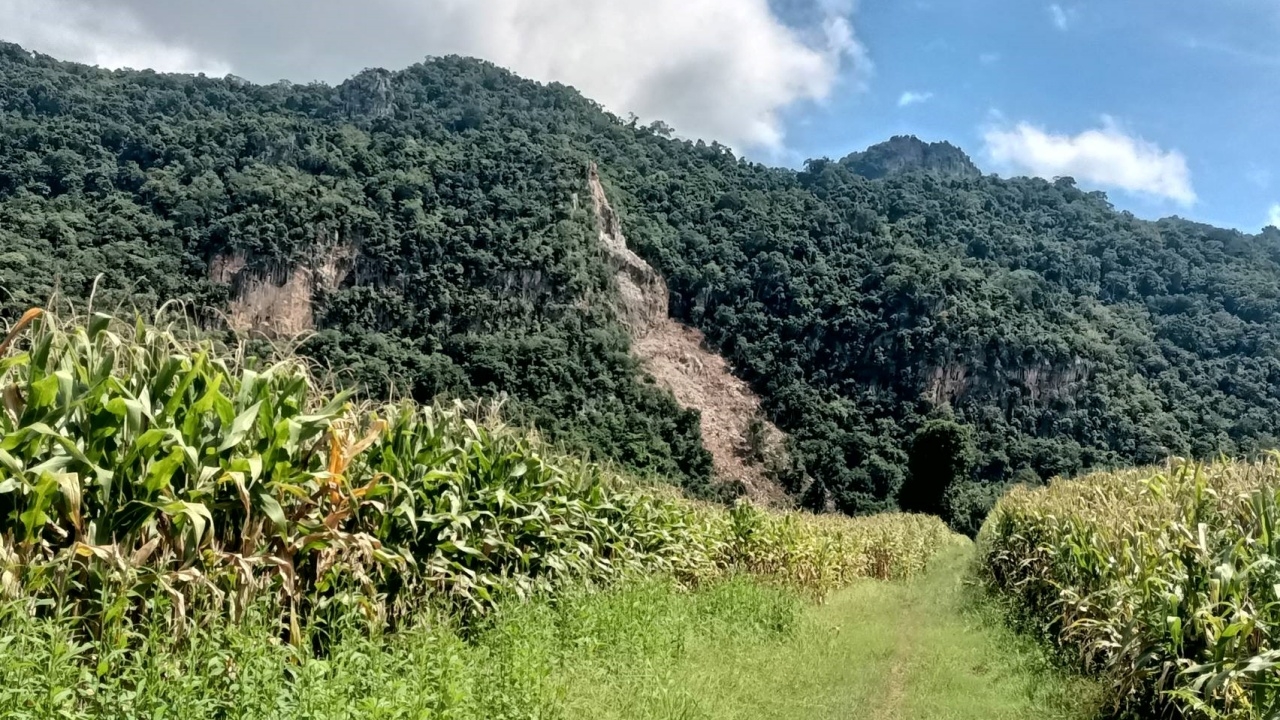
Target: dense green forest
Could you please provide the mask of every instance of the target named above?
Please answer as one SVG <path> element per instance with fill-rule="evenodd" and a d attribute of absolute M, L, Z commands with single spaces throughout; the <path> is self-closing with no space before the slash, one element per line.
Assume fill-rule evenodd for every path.
<path fill-rule="evenodd" d="M 1275 445 L 1280 426 L 1280 230 L 1252 236 L 1175 219 L 1147 222 L 1115 210 L 1101 193 L 1081 191 L 1072 181 L 984 177 L 957 148 L 902 138 L 841 160 L 813 160 L 798 172 L 748 162 L 721 145 L 675 139 L 666 125 L 621 121 L 567 86 L 535 84 L 484 62 L 458 58 L 433 59 L 399 72 L 369 70 L 337 87 L 102 70 L 64 63 L 3 44 L 0 62 L 0 312 L 9 319 L 58 290 L 68 299 L 145 306 L 180 298 L 195 308 L 224 308 L 236 292 L 214 269 L 233 254 L 265 277 L 349 250 L 351 267 L 313 297 L 315 332 L 301 349 L 376 395 L 509 395 L 512 411 L 558 440 L 710 494 L 710 458 L 699 442 L 697 418 L 642 376 L 611 298 L 611 278 L 585 194 L 588 165 L 595 162 L 633 248 L 666 277 L 674 316 L 698 328 L 762 395 L 767 414 L 791 436 L 791 463 L 781 477 L 811 505 L 865 513 L 894 505 L 913 465 L 912 449 L 959 445 L 951 514 L 980 518 L 996 487 L 1099 466 L 1151 462 L 1170 454 L 1249 453 Z"/>

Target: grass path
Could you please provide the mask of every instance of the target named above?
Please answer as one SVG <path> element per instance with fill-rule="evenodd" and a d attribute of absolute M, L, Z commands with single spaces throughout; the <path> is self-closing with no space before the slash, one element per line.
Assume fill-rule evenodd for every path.
<path fill-rule="evenodd" d="M 764 643 L 730 639 L 691 643 L 671 665 L 652 669 L 643 682 L 599 685 L 569 706 L 583 717 L 628 719 L 643 718 L 826 720 L 1095 720 L 1099 715 L 1098 689 L 1086 681 L 1057 674 L 1031 646 L 973 607 L 963 580 L 972 549 L 967 547 L 948 552 L 921 578 L 905 583 L 863 582 L 833 597 L 826 605 L 809 610 L 800 627 L 783 641 Z"/>
<path fill-rule="evenodd" d="M 921 621 L 919 614 L 919 603 L 912 597 L 903 598 L 903 602 L 899 607 L 895 645 L 884 691 L 880 695 L 874 711 L 867 716 L 889 720 L 899 720 L 907 717 L 904 713 L 908 703 L 908 671 L 918 651 L 917 637 Z"/>

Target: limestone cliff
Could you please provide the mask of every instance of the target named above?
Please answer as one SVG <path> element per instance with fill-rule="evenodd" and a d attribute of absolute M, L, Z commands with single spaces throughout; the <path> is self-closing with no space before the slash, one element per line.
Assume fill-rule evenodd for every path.
<path fill-rule="evenodd" d="M 265 267 L 251 267 L 249 260 L 242 252 L 215 256 L 210 264 L 210 276 L 216 282 L 230 287 L 230 298 L 227 309 L 227 322 L 235 331 L 256 333 L 270 337 L 294 337 L 314 330 L 313 300 L 317 291 L 332 291 L 338 288 L 350 271 L 355 257 L 355 247 L 339 242 L 321 244 L 310 262 L 286 265 L 270 264 Z"/>

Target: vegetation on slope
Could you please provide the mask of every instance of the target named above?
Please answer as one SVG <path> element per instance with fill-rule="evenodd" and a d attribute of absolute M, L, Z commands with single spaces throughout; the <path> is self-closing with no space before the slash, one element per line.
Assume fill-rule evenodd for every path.
<path fill-rule="evenodd" d="M 54 287 L 81 306 L 95 290 L 98 307 L 135 306 L 143 310 L 179 297 L 197 308 L 223 308 L 257 285 L 272 289 L 300 269 L 347 280 L 294 297 L 319 330 L 302 349 L 375 397 L 508 396 L 507 411 L 556 439 L 710 496 L 711 460 L 699 441 L 698 418 L 642 378 L 628 352 L 628 339 L 611 305 L 608 269 L 597 244 L 594 218 L 572 198 L 585 190 L 586 154 L 568 151 L 535 129 L 568 91 L 535 101 L 508 95 L 509 108 L 435 104 L 459 78 L 442 66 L 421 77 L 405 100 L 430 114 L 393 123 L 374 102 L 381 75 L 372 72 L 339 89 L 317 85 L 256 87 L 237 81 L 142 73 L 110 73 L 34 57 L 13 45 L 1 45 L 0 64 L 0 305 L 10 321 L 27 308 L 47 302 Z M 480 128 L 482 117 L 515 111 L 525 105 L 525 120 Z M 474 66 L 469 84 L 498 71 Z M 247 314 L 263 312 L 249 296 Z"/>
<path fill-rule="evenodd" d="M 1229 718 L 1244 720 L 1273 717 L 1280 704 L 1280 647 L 1275 636 L 1280 625 L 1280 537 L 1276 533 L 1280 495 L 1280 460 L 1272 458 L 1256 463 L 1199 464 L 1175 459 L 1166 466 L 1060 480 L 1042 489 L 1018 488 L 1001 500 L 979 536 L 981 563 L 987 580 L 1089 668 L 1102 674 L 1112 685 L 1117 702 L 1144 717 Z"/>
<path fill-rule="evenodd" d="M 509 394 L 511 411 L 556 439 L 708 492 L 709 459 L 697 440 L 697 420 L 640 378 L 610 299 L 612 290 L 584 195 L 586 168 L 596 161 L 630 242 L 669 282 L 673 315 L 697 328 L 762 395 L 766 412 L 792 439 L 794 464 L 781 475 L 811 505 L 861 513 L 893 507 L 908 473 L 911 440 L 928 421 L 946 417 L 969 428 L 975 455 L 956 495 L 970 526 L 1005 483 L 1184 455 L 1251 454 L 1280 438 L 1280 231 L 1251 236 L 1177 220 L 1139 221 L 1071 182 L 976 176 L 962 152 L 903 139 L 841 161 L 814 160 L 797 172 L 745 162 L 721 146 L 672 140 L 664 127 L 622 122 L 564 86 L 533 84 L 483 62 L 438 58 L 400 72 L 368 71 L 335 88 L 89 69 L 4 46 L 0 56 L 0 299 L 8 318 L 45 299 L 55 281 L 70 298 L 85 297 L 100 271 L 99 305 L 184 298 L 203 308 L 236 299 L 239 285 L 217 282 L 227 258 L 243 259 L 242 278 L 269 284 L 320 257 L 353 253 L 341 280 L 311 297 L 317 334 L 302 348 L 380 395 L 396 388 L 417 398 Z"/>

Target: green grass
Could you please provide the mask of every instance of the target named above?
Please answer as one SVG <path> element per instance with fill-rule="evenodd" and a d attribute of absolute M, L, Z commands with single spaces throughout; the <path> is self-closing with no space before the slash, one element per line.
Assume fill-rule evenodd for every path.
<path fill-rule="evenodd" d="M 1093 720 L 1101 711 L 1102 690 L 1090 681 L 1060 673 L 1032 642 L 1008 631 L 965 583 L 972 549 L 960 547 L 943 555 L 925 575 L 911 582 L 863 582 L 833 596 L 828 604 L 805 611 L 787 637 L 769 642 L 756 633 L 727 633 L 687 647 L 674 664 L 663 665 L 641 680 L 618 676 L 599 683 L 568 681 L 567 706 L 578 716 L 602 719 L 695 718 L 711 720 L 759 718 L 808 720 L 858 718 L 881 720 Z"/>
<path fill-rule="evenodd" d="M 624 717 L 685 717 L 679 693 L 665 698 L 691 648 L 768 646 L 791 635 L 809 605 L 798 594 L 739 577 L 687 594 L 668 582 L 653 580 L 605 593 L 568 592 L 553 601 L 504 606 L 465 639 L 451 625 L 423 622 L 411 630 L 374 638 L 351 634 L 333 643 L 323 658 L 274 640 L 264 612 L 235 629 L 214 623 L 178 644 L 162 631 L 137 630 L 130 653 L 77 644 L 68 630 L 70 624 L 55 618 L 33 622 L 18 612 L 0 615 L 0 718 L 186 719 L 458 719 L 574 718 L 604 704 Z M 82 657 L 90 653 L 106 658 L 98 668 L 86 668 Z"/>
<path fill-rule="evenodd" d="M 333 643 L 325 657 L 316 657 L 273 639 L 265 611 L 238 629 L 214 623 L 178 645 L 165 632 L 134 631 L 135 653 L 78 646 L 57 619 L 33 622 L 18 613 L 0 617 L 0 717 L 13 718 L 335 719 L 380 718 L 666 720 L 873 718 L 915 720 L 1090 720 L 1097 716 L 1097 688 L 1086 681 L 1058 674 L 1030 647 L 975 605 L 964 583 L 971 550 L 963 546 L 945 553 L 926 574 L 912 581 L 861 581 L 817 607 L 794 592 L 738 577 L 687 594 L 657 579 L 598 594 L 571 591 L 550 601 L 506 605 L 463 638 L 448 622 L 422 623 L 412 629 L 373 639 L 353 633 Z M 86 669 L 80 655 L 90 651 L 106 664 Z"/>

